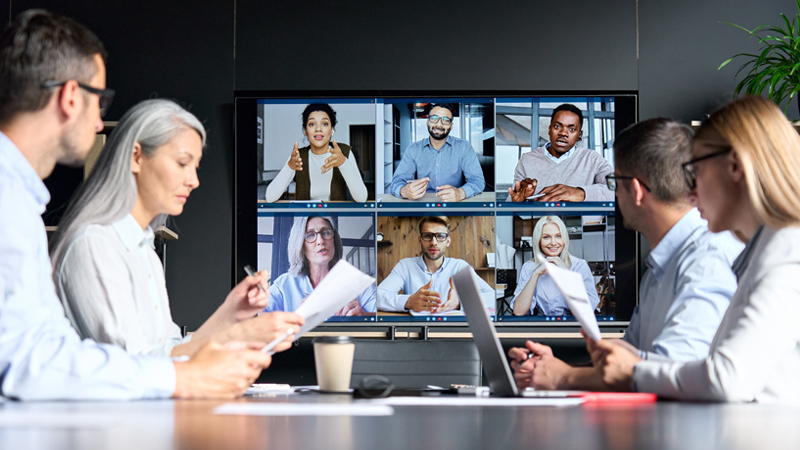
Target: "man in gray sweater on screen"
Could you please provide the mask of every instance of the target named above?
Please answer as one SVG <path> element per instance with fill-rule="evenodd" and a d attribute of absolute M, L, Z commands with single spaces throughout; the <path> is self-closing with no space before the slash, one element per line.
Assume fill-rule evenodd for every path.
<path fill-rule="evenodd" d="M 611 165 L 596 151 L 576 146 L 582 138 L 583 115 L 580 109 L 571 104 L 562 104 L 554 110 L 549 128 L 550 142 L 544 146 L 522 155 L 515 169 L 514 186 L 509 189 L 509 201 L 521 202 L 534 195 L 541 195 L 535 201 L 549 202 L 614 201 L 614 194 L 606 186 L 605 177 L 613 173 Z"/>

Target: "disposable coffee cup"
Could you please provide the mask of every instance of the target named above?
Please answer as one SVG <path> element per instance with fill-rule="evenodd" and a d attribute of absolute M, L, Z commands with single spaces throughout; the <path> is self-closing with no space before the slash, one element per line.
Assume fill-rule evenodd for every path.
<path fill-rule="evenodd" d="M 314 338 L 313 342 L 316 373 L 319 387 L 321 391 L 336 392 L 347 392 L 349 389 L 353 363 L 355 341 L 347 336 L 324 336 Z"/>

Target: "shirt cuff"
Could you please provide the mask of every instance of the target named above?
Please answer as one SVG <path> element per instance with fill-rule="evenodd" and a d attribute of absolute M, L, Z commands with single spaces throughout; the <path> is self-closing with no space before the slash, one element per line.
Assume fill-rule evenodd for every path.
<path fill-rule="evenodd" d="M 147 399 L 157 399 L 170 398 L 176 390 L 176 374 L 174 364 L 170 358 L 156 357 L 140 357 L 139 363 L 143 373 L 142 382 L 142 398 Z"/>

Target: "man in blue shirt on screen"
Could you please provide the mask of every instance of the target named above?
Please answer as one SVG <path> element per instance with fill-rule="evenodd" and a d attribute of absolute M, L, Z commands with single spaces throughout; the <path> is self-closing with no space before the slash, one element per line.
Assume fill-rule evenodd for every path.
<path fill-rule="evenodd" d="M 378 287 L 377 308 L 382 311 L 403 312 L 409 311 L 431 313 L 441 313 L 461 309 L 460 300 L 453 286 L 452 275 L 470 265 L 464 260 L 445 257 L 445 253 L 451 242 L 449 218 L 442 216 L 429 216 L 423 218 L 419 224 L 421 256 L 401 259 Z M 488 283 L 476 276 L 484 302 L 487 307 L 494 307 L 495 291 Z M 404 294 L 398 294 L 401 289 Z"/>
<path fill-rule="evenodd" d="M 173 361 L 166 357 L 132 356 L 120 347 L 81 340 L 66 317 L 53 283 L 45 229 L 41 217 L 51 196 L 42 180 L 50 175 L 57 163 L 81 166 L 103 125 L 101 115 L 114 93 L 106 88 L 105 51 L 100 40 L 86 28 L 69 19 L 41 10 L 31 10 L 20 14 L 0 36 L 0 395 L 24 400 L 87 399 L 118 400 L 149 398 L 231 398 L 241 395 L 270 362 L 269 355 L 250 349 L 242 342 L 225 347 L 210 341 L 186 361 Z"/>
<path fill-rule="evenodd" d="M 454 106 L 447 104 L 431 105 L 427 121 L 429 137 L 413 143 L 406 149 L 394 174 L 390 188 L 391 194 L 399 198 L 416 200 L 422 198 L 426 192 L 436 193 L 440 200 L 444 202 L 460 201 L 475 196 L 483 191 L 485 184 L 483 173 L 475 151 L 469 142 L 449 135 L 453 126 Z"/>
<path fill-rule="evenodd" d="M 681 164 L 690 158 L 693 132 L 686 126 L 668 119 L 658 118 L 643 121 L 624 130 L 614 142 L 616 173 L 608 178 L 608 187 L 615 191 L 625 227 L 642 233 L 652 250 L 646 260 L 647 270 L 641 281 L 639 301 L 622 342 L 624 346 L 644 359 L 657 360 L 690 361 L 705 358 L 715 334 L 737 285 L 731 266 L 744 245 L 728 233 L 712 234 L 698 212 L 687 200 L 688 189 L 683 179 Z M 515 348 L 509 351 L 519 388 L 606 390 L 601 373 L 590 367 L 572 367 L 554 357 L 550 347 L 528 341 L 525 349 Z"/>

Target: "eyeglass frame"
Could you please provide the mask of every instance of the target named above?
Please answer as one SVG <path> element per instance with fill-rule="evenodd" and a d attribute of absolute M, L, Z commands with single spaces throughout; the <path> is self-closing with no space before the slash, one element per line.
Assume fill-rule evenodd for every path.
<path fill-rule="evenodd" d="M 695 165 L 701 161 L 726 154 L 732 151 L 732 147 L 728 147 L 728 148 L 699 157 L 690 160 L 680 165 L 681 166 L 685 181 L 690 190 L 692 190 L 696 188 L 697 173 Z"/>
<path fill-rule="evenodd" d="M 452 124 L 454 118 L 445 116 L 432 115 L 428 117 L 428 121 L 433 124 L 439 123 L 440 122 L 444 125 L 448 125 Z M 448 123 L 444 123 L 444 119 L 448 119 Z"/>
<path fill-rule="evenodd" d="M 115 90 L 111 89 L 99 89 L 76 81 L 80 88 L 90 93 L 98 95 L 100 99 L 99 102 L 101 117 L 104 117 L 107 111 L 110 107 L 113 101 L 115 94 Z M 47 90 L 63 86 L 70 80 L 65 81 L 46 81 L 41 84 L 39 88 Z M 103 106 L 103 102 L 105 99 L 105 106 Z"/>
<path fill-rule="evenodd" d="M 440 243 L 445 241 L 450 237 L 449 233 L 437 233 L 423 232 L 425 233 L 421 233 L 420 237 L 422 241 L 429 242 L 436 238 L 436 243 Z M 426 234 L 431 236 L 430 237 L 429 239 L 426 239 L 425 236 Z M 440 235 L 444 235 L 444 238 L 440 239 L 439 238 Z"/>
<path fill-rule="evenodd" d="M 606 176 L 606 182 L 608 189 L 612 191 L 616 191 L 617 180 L 631 180 L 636 179 L 644 187 L 647 192 L 651 192 L 651 189 L 640 179 L 636 177 L 629 176 L 615 175 L 611 174 Z"/>
<path fill-rule="evenodd" d="M 314 230 L 308 230 L 304 232 L 303 237 L 305 242 L 310 243 L 316 242 L 318 236 L 325 240 L 330 240 L 334 238 L 335 234 L 334 229 L 327 227 L 318 231 Z M 326 238 L 322 233 L 330 232 L 330 237 Z M 313 234 L 313 237 L 310 241 L 307 236 L 310 235 Z"/>

